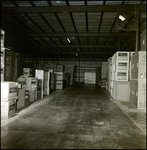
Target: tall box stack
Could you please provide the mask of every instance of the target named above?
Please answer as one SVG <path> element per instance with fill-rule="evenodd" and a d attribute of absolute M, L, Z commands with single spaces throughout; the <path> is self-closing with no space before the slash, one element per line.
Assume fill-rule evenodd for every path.
<path fill-rule="evenodd" d="M 56 87 L 57 91 L 59 88 L 60 90 L 63 89 L 63 85 L 64 77 L 64 72 L 55 72 L 56 76 Z"/>
<path fill-rule="evenodd" d="M 130 88 L 130 102 L 132 102 L 137 109 L 146 109 L 146 51 L 139 51 L 137 52 L 132 56 L 131 61 L 131 71 Z"/>
<path fill-rule="evenodd" d="M 5 63 L 5 48 L 3 47 L 1 47 L 1 69 L 0 67 L 1 71 L 1 81 L 4 81 L 4 77 L 5 69 L 4 71 Z"/>
<path fill-rule="evenodd" d="M 141 33 L 140 38 L 140 51 L 146 51 L 146 29 Z"/>
<path fill-rule="evenodd" d="M 23 74 L 23 69 L 25 58 L 23 54 L 19 53 L 15 53 L 15 63 L 14 68 L 15 66 L 14 75 L 14 80 L 16 80 L 19 76 Z"/>
<path fill-rule="evenodd" d="M 85 84 L 94 84 L 95 86 L 96 82 L 96 73 L 94 72 L 85 72 L 84 81 Z"/>
<path fill-rule="evenodd" d="M 130 90 L 129 73 L 129 67 L 130 53 L 128 52 L 117 51 L 112 57 L 112 74 L 111 79 L 109 83 L 110 83 L 110 94 L 113 98 L 114 100 L 121 101 L 129 101 L 130 97 L 130 93 L 129 95 Z"/>
<path fill-rule="evenodd" d="M 43 93 L 44 95 L 43 91 L 44 93 L 43 89 L 44 85 L 43 82 L 44 84 L 44 70 L 40 70 L 36 69 L 35 72 L 35 78 L 43 80 L 42 81 L 41 94 L 41 98 L 43 98 Z M 38 92 L 40 92 L 39 90 Z"/>
<path fill-rule="evenodd" d="M 66 86 L 73 85 L 74 81 L 74 65 L 65 65 L 65 71 L 64 69 L 65 73 L 65 80 Z"/>
<path fill-rule="evenodd" d="M 53 69 L 49 69 L 48 71 L 50 72 L 50 85 L 51 91 L 54 91 L 56 88 L 56 74 L 55 74 Z"/>
<path fill-rule="evenodd" d="M 4 47 L 5 33 L 5 31 L 1 29 L 1 47 Z"/>
<path fill-rule="evenodd" d="M 49 95 L 50 93 L 51 87 L 50 78 L 50 74 L 52 74 L 48 71 L 45 71 L 44 74 L 44 95 Z"/>
<path fill-rule="evenodd" d="M 15 114 L 16 110 L 16 101 L 18 97 L 17 94 L 18 87 L 17 89 L 18 84 L 17 82 L 13 82 L 1 81 L 1 118 L 3 118 L 7 119 L 11 117 Z"/>
<path fill-rule="evenodd" d="M 108 62 L 106 61 L 107 62 L 102 62 L 101 73 L 101 88 L 106 88 L 107 77 L 108 71 Z"/>
<path fill-rule="evenodd" d="M 107 84 L 108 88 L 107 88 L 109 93 L 111 93 L 112 85 L 112 57 L 110 57 L 110 59 L 109 57 L 107 61 L 108 63 L 108 69 L 107 80 Z"/>
<path fill-rule="evenodd" d="M 15 52 L 8 50 L 5 49 L 5 67 L 4 68 L 5 72 L 4 81 L 14 81 L 14 67 L 15 63 L 14 65 L 15 59 Z"/>
<path fill-rule="evenodd" d="M 23 75 L 27 77 L 33 77 L 33 69 L 31 68 L 23 68 Z"/>

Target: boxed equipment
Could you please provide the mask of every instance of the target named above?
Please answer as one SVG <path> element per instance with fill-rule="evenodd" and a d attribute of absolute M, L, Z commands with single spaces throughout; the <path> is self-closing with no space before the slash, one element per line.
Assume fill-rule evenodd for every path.
<path fill-rule="evenodd" d="M 17 96 L 18 84 L 17 82 L 12 82 L 2 81 L 1 84 L 1 101 L 7 101 L 9 99 Z"/>

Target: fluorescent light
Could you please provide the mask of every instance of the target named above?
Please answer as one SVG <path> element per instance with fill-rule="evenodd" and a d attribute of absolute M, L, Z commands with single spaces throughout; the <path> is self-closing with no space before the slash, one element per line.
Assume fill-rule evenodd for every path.
<path fill-rule="evenodd" d="M 56 3 L 60 3 L 60 1 L 56 1 Z"/>
<path fill-rule="evenodd" d="M 67 39 L 70 44 L 71 42 L 69 38 L 68 37 Z"/>
<path fill-rule="evenodd" d="M 121 15 L 119 15 L 119 19 L 121 19 L 122 21 L 126 20 L 124 19 L 126 18 Z"/>

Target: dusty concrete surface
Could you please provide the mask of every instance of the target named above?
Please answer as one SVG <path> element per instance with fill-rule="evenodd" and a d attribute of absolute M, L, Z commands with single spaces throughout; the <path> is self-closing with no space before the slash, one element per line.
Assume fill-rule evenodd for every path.
<path fill-rule="evenodd" d="M 116 104 L 112 102 L 108 96 L 98 87 L 90 86 L 79 85 L 75 85 L 62 91 L 62 93 L 57 95 L 52 95 L 52 100 L 46 99 L 46 102 L 31 108 L 31 113 L 27 113 L 6 124 L 1 127 L 1 149 L 39 149 L 146 149 L 146 137 L 137 127 Z"/>

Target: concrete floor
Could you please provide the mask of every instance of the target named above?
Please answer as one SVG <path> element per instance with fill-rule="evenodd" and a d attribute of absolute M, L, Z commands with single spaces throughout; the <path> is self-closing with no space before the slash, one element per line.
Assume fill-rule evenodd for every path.
<path fill-rule="evenodd" d="M 99 87 L 80 85 L 74 85 L 62 90 L 55 91 L 51 95 L 47 96 L 42 99 L 35 102 L 28 107 L 20 111 L 13 117 L 8 120 L 2 120 L 1 129 L 1 149 L 146 149 L 146 136 L 142 132 L 133 122 L 119 106 L 111 100 L 109 96 Z"/>

